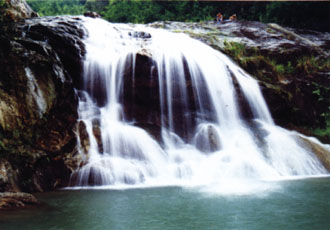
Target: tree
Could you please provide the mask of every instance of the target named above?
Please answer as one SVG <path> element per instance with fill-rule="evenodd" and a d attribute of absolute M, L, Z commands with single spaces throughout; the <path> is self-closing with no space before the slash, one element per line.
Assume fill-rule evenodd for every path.
<path fill-rule="evenodd" d="M 330 31 L 330 19 L 328 13 L 330 9 L 330 2 L 263 2 L 243 1 L 239 2 L 201 1 L 168 1 L 146 0 L 111 0 L 107 1 L 103 0 L 45 0 L 41 1 L 33 0 L 27 0 L 31 7 L 42 16 L 70 14 L 73 15 L 82 14 L 86 11 L 95 11 L 101 15 L 106 19 L 113 22 L 118 22 L 147 23 L 155 21 L 162 21 L 166 20 L 173 21 L 195 21 L 214 20 L 217 13 L 222 12 L 226 18 L 235 13 L 237 14 L 239 20 L 261 21 L 267 23 L 274 22 L 285 26 L 326 31 Z M 1 3 L 5 0 L 0 0 Z"/>
<path fill-rule="evenodd" d="M 69 0 L 71 1 L 63 0 L 45 0 L 41 1 L 31 0 L 27 0 L 27 2 L 31 7 L 34 11 L 38 12 L 40 16 L 62 15 L 79 15 L 83 14 L 86 10 L 84 5 L 86 1 L 76 0 Z"/>

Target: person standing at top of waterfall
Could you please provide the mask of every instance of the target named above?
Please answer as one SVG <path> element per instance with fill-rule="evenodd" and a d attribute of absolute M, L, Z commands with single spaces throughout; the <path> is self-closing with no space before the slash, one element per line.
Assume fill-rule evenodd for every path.
<path fill-rule="evenodd" d="M 218 23 L 219 21 L 219 23 L 223 21 L 223 16 L 220 12 L 216 15 L 216 19 Z"/>

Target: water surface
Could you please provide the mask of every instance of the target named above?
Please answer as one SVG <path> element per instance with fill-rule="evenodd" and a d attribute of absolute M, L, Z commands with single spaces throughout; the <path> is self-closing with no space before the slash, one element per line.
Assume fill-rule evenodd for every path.
<path fill-rule="evenodd" d="M 330 223 L 330 178 L 310 178 L 312 179 L 293 180 L 268 183 L 270 189 L 259 192 L 240 195 L 235 195 L 204 192 L 204 188 L 162 187 L 119 190 L 65 190 L 47 193 L 36 194 L 37 198 L 45 204 L 41 207 L 17 211 L 0 212 L 0 229 L 13 230 L 21 229 L 30 230 L 53 230 L 68 229 L 72 230 L 95 229 L 131 230 L 129 229 L 146 230 L 156 229 L 165 230 L 250 229 L 329 229 Z"/>

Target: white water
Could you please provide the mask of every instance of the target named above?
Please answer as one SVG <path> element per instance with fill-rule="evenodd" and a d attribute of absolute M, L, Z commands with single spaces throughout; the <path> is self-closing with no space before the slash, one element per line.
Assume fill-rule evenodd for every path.
<path fill-rule="evenodd" d="M 250 184 L 254 181 L 275 180 L 295 176 L 313 176 L 327 173 L 313 154 L 298 143 L 293 133 L 275 126 L 256 81 L 221 53 L 183 34 L 175 34 L 159 29 L 148 28 L 143 26 L 132 26 L 121 24 L 111 24 L 100 19 L 83 18 L 88 34 L 85 40 L 86 48 L 86 59 L 84 63 L 84 89 L 80 90 L 79 119 L 85 123 L 90 145 L 87 155 L 89 162 L 77 172 L 77 186 L 99 185 L 116 187 L 135 186 L 164 186 L 169 185 L 212 186 L 223 191 L 241 190 L 243 185 Z M 161 145 L 144 130 L 134 125 L 134 120 L 126 120 L 123 105 L 120 99 L 123 93 L 125 68 L 131 68 L 133 85 L 135 81 L 136 53 L 149 53 L 158 71 L 161 136 Z M 237 99 L 237 95 L 231 74 L 235 77 L 250 107 L 254 118 L 248 122 L 243 119 Z M 175 120 L 181 116 L 192 117 L 194 121 L 181 119 L 191 131 L 186 135 L 180 135 L 178 124 Z M 101 84 L 106 90 L 103 96 L 105 101 L 102 106 L 97 106 L 95 95 L 101 90 L 92 86 Z M 93 123 L 96 119 L 99 123 L 103 148 L 102 152 L 93 131 Z M 131 36 L 136 31 L 143 31 L 150 34 L 152 38 L 142 38 Z M 194 101 L 188 94 L 186 74 L 190 76 Z M 179 115 L 175 110 L 173 100 L 180 101 L 181 107 Z M 194 102 L 197 112 L 193 113 L 188 106 Z M 85 154 L 81 148 L 81 155 Z M 152 76 L 143 76 L 148 79 Z"/>

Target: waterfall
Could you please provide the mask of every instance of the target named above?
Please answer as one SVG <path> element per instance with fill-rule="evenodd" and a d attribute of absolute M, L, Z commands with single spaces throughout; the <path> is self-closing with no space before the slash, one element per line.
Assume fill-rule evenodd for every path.
<path fill-rule="evenodd" d="M 78 141 L 81 153 L 86 159 L 86 163 L 74 175 L 75 186 L 109 185 L 113 186 L 198 185 L 212 184 L 230 180 L 274 180 L 294 176 L 324 175 L 326 171 L 315 156 L 300 144 L 295 134 L 275 125 L 256 81 L 224 55 L 199 41 L 195 40 L 184 34 L 171 33 L 161 29 L 149 28 L 141 25 L 113 24 L 100 19 L 82 18 L 87 31 L 85 40 L 86 52 L 84 64 L 83 86 L 77 90 L 79 97 L 79 121 L 87 134 L 84 141 L 78 134 Z M 245 115 L 242 103 L 246 104 L 249 116 Z"/>

